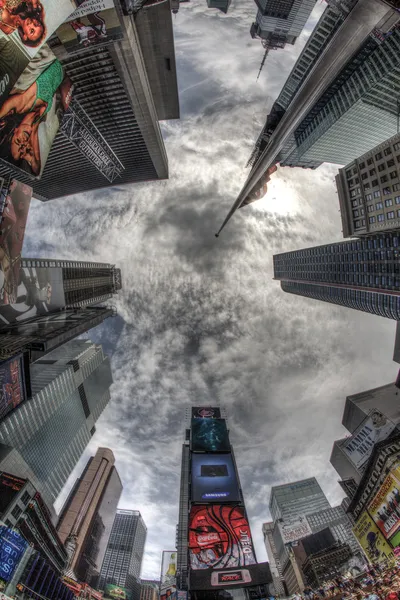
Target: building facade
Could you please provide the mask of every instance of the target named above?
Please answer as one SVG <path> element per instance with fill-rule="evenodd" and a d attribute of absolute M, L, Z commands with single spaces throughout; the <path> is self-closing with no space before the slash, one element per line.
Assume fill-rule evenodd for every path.
<path fill-rule="evenodd" d="M 4 417 L 0 424 L 0 442 L 16 449 L 35 474 L 45 490 L 45 497 L 54 502 L 80 458 L 95 431 L 95 423 L 110 400 L 110 388 L 112 377 L 109 358 L 104 356 L 102 348 L 88 341 L 74 340 L 60 347 L 34 363 L 31 368 L 32 398 L 25 401 Z"/>
<path fill-rule="evenodd" d="M 146 580 L 142 579 L 141 582 L 140 600 L 159 600 L 159 592 L 160 582 L 153 580 Z"/>
<path fill-rule="evenodd" d="M 115 459 L 112 451 L 107 448 L 98 448 L 95 456 L 90 458 L 81 476 L 77 481 L 60 513 L 57 529 L 58 535 L 69 551 L 69 568 L 76 576 L 80 582 L 90 583 L 99 573 L 119 500 L 122 492 L 122 484 L 114 465 Z"/>
<path fill-rule="evenodd" d="M 370 150 L 341 169 L 336 177 L 336 182 L 341 213 L 343 237 L 360 236 L 377 232 L 395 230 L 400 227 L 400 133 L 392 137 Z"/>
<path fill-rule="evenodd" d="M 147 532 L 147 528 L 139 511 L 125 510 L 118 510 L 115 517 L 101 568 L 98 587 L 104 591 L 106 584 L 113 584 L 128 588 L 135 591 L 139 580 Z"/>
<path fill-rule="evenodd" d="M 275 526 L 273 522 L 267 522 L 263 524 L 262 529 L 264 538 L 264 542 L 268 557 L 276 595 L 285 595 L 285 591 L 283 583 L 282 571 L 274 539 L 273 532 Z"/>
<path fill-rule="evenodd" d="M 304 296 L 364 311 L 396 320 L 400 320 L 400 265 L 398 259 L 399 252 L 398 247 L 400 238 L 395 232 L 375 235 L 355 241 L 347 241 L 290 252 L 274 256 L 274 278 L 281 281 L 281 287 L 286 292 Z"/>

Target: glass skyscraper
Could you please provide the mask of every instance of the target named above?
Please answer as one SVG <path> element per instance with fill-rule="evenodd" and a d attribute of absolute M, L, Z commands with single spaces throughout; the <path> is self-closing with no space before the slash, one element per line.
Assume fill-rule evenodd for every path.
<path fill-rule="evenodd" d="M 284 291 L 360 310 L 400 321 L 400 255 L 399 250 L 400 236 L 396 233 L 386 233 L 364 237 L 360 240 L 347 241 L 274 255 L 274 278 L 281 281 L 281 286 Z"/>

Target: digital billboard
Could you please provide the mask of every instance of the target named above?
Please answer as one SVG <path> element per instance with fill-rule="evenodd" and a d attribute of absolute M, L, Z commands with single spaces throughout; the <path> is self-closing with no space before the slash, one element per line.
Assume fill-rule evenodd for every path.
<path fill-rule="evenodd" d="M 17 285 L 16 294 L 12 302 L 0 304 L 0 326 L 21 321 L 39 315 L 45 315 L 53 311 L 57 311 L 61 308 L 65 307 L 65 301 L 62 268 L 57 268 L 38 267 L 34 268 L 20 268 L 17 274 Z"/>
<path fill-rule="evenodd" d="M 0 513 L 4 512 L 17 495 L 26 483 L 26 479 L 22 479 L 10 474 L 4 472 L 0 472 Z"/>
<path fill-rule="evenodd" d="M 368 510 L 370 515 L 386 539 L 394 535 L 400 527 L 400 484 L 395 478 L 392 473 L 389 473 L 383 482 L 380 488 L 368 506 Z"/>
<path fill-rule="evenodd" d="M 20 268 L 21 254 L 30 204 L 32 195 L 32 188 L 13 179 L 9 187 L 4 184 L 4 180 L 0 180 L 2 183 L 1 192 L 2 194 L 1 203 L 6 205 L 3 210 L 0 231 L 0 311 L 3 304 L 8 304 L 15 301 L 17 294 L 18 281 Z"/>
<path fill-rule="evenodd" d="M 221 413 L 219 408 L 217 407 L 192 407 L 192 418 L 221 418 Z"/>
<path fill-rule="evenodd" d="M 229 438 L 225 420 L 224 419 L 210 418 L 193 418 L 191 425 L 191 449 L 195 452 L 230 452 L 230 447 Z"/>
<path fill-rule="evenodd" d="M 177 551 L 163 551 L 162 555 L 162 559 L 160 583 L 160 600 L 175 600 L 177 595 L 176 581 L 177 559 Z"/>
<path fill-rule="evenodd" d="M 132 592 L 129 590 L 127 588 L 112 584 L 106 584 L 104 592 L 104 599 L 109 598 L 107 599 L 114 600 L 131 600 L 132 596 Z"/>
<path fill-rule="evenodd" d="M 18 533 L 4 526 L 0 526 L 0 578 L 6 581 L 10 581 L 12 579 L 14 572 L 20 561 L 28 545 L 27 541 Z"/>
<path fill-rule="evenodd" d="M 389 558 L 393 555 L 392 550 L 375 523 L 366 510 L 364 511 L 353 528 L 353 532 L 370 562 L 375 563 Z"/>
<path fill-rule="evenodd" d="M 190 563 L 193 570 L 210 568 L 221 569 L 228 567 L 245 567 L 256 564 L 256 560 L 251 535 L 250 527 L 243 507 L 238 506 L 216 505 L 199 506 L 192 506 L 189 518 L 189 540 L 188 544 L 190 557 Z"/>
<path fill-rule="evenodd" d="M 68 107 L 72 97 L 72 84 L 68 77 L 64 77 L 63 66 L 46 44 L 37 54 L 19 77 L 9 96 L 0 105 L 0 157 L 2 161 L 21 171 L 34 179 L 40 179 L 42 174 L 55 137 L 64 114 Z"/>
<path fill-rule="evenodd" d="M 18 355 L 6 361 L 0 362 L 0 420 L 6 416 L 10 412 L 22 402 L 27 399 L 27 394 L 25 382 L 24 367 L 24 363 L 22 355 Z"/>
<path fill-rule="evenodd" d="M 197 591 L 206 590 L 230 589 L 236 587 L 251 587 L 256 593 L 252 596 L 257 598 L 269 596 L 268 591 L 264 589 L 272 582 L 272 576 L 268 562 L 249 565 L 243 568 L 209 569 L 211 568 L 190 572 L 190 588 Z M 259 594 L 260 590 L 256 588 L 259 586 L 263 588 L 264 594 Z"/>
<path fill-rule="evenodd" d="M 233 462 L 232 455 L 228 453 L 224 454 L 192 454 L 191 459 L 192 478 L 191 493 L 192 502 L 237 502 L 241 500 L 240 496 L 239 487 Z"/>

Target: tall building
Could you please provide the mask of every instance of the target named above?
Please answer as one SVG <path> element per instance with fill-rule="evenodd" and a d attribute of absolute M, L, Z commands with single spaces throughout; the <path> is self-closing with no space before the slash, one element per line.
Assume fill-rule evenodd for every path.
<path fill-rule="evenodd" d="M 283 291 L 340 305 L 400 321 L 400 286 L 399 239 L 397 232 L 373 235 L 359 240 L 336 243 L 274 255 L 274 278 L 280 280 Z"/>
<path fill-rule="evenodd" d="M 111 22 L 105 19 L 101 36 L 96 43 L 90 43 L 94 39 L 86 32 L 91 26 L 90 22 L 75 34 L 69 23 L 62 25 L 48 42 L 52 50 L 61 62 L 65 73 L 74 85 L 72 102 L 53 144 L 41 180 L 33 182 L 26 176 L 19 173 L 17 178 L 33 185 L 35 199 L 46 200 L 115 185 L 168 178 L 168 161 L 159 123 L 161 119 L 179 118 L 179 107 L 172 19 L 169 3 L 154 3 L 146 8 L 140 1 L 139 12 L 128 7 L 135 3 L 116 0 Z M 7 175 L 11 172 L 7 166 L 0 166 L 0 175 Z M 108 29 L 113 30 L 108 37 Z"/>
<path fill-rule="evenodd" d="M 117 471 L 114 465 L 115 459 L 111 450 L 107 448 L 98 448 L 95 456 L 90 458 L 81 476 L 77 481 L 61 511 L 57 527 L 58 535 L 69 551 L 69 568 L 76 576 L 79 581 L 89 583 L 99 574 L 100 569 L 110 534 L 118 503 L 122 490 L 122 485 Z"/>
<path fill-rule="evenodd" d="M 399 229 L 400 225 L 400 134 L 396 134 L 354 160 L 341 169 L 336 177 L 336 182 L 341 213 L 343 237 L 360 236 L 382 231 L 389 231 Z"/>
<path fill-rule="evenodd" d="M 210 8 L 215 8 L 219 10 L 225 14 L 227 14 L 228 11 L 232 0 L 207 0 L 207 7 Z"/>
<path fill-rule="evenodd" d="M 283 580 L 281 567 L 273 535 L 274 523 L 272 522 L 267 522 L 262 525 L 262 530 L 264 538 L 264 542 L 268 557 L 276 596 L 284 596 L 286 592 L 283 584 L 284 580 Z"/>
<path fill-rule="evenodd" d="M 106 584 L 113 584 L 124 587 L 131 590 L 135 590 L 139 579 L 144 551 L 147 532 L 147 528 L 139 511 L 131 510 L 118 510 L 114 520 L 111 532 L 101 568 L 98 588 L 104 591 Z"/>
<path fill-rule="evenodd" d="M 140 600 L 159 600 L 159 590 L 160 582 L 153 580 L 147 580 L 141 579 L 141 585 Z"/>
<path fill-rule="evenodd" d="M 16 449 L 41 483 L 41 491 L 47 503 L 54 502 L 80 458 L 95 431 L 95 423 L 110 400 L 110 388 L 112 377 L 109 358 L 104 356 L 102 348 L 88 341 L 74 340 L 49 353 L 46 357 L 35 362 L 31 367 L 32 398 L 22 402 L 0 422 L 0 442 Z"/>
<path fill-rule="evenodd" d="M 177 560 L 176 579 L 172 560 L 175 553 L 170 552 L 171 564 L 168 569 L 162 568 L 161 589 L 161 600 L 174 590 L 189 590 L 192 600 L 201 600 L 227 598 L 232 594 L 238 599 L 265 597 L 269 591 L 265 588 L 273 581 L 268 563 L 257 563 L 247 515 L 233 451 L 231 446 L 224 412 L 219 407 L 192 407 L 186 414 L 186 423 L 191 426 L 186 429 L 182 463 L 179 517 L 177 532 Z"/>

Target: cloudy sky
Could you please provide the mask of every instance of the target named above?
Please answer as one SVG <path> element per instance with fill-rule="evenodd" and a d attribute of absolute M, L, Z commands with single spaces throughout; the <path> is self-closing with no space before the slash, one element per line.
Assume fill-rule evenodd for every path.
<path fill-rule="evenodd" d="M 196 0 L 183 6 L 174 20 L 182 119 L 162 125 L 170 164 L 170 180 L 119 188 L 31 206 L 24 255 L 110 262 L 122 267 L 123 291 L 115 301 L 120 316 L 88 335 L 112 353 L 114 381 L 111 403 L 101 417 L 93 441 L 69 481 L 70 486 L 90 454 L 101 444 L 113 448 L 124 487 L 120 507 L 140 510 L 149 529 L 142 577 L 159 576 L 161 550 L 174 548 L 178 506 L 181 446 L 184 432 L 184 409 L 189 405 L 214 404 L 225 406 L 259 561 L 267 559 L 261 532 L 262 523 L 269 519 L 268 502 L 271 485 L 316 475 L 332 504 L 343 497 L 329 459 L 333 441 L 346 433 L 340 423 L 346 395 L 394 381 L 397 371 L 392 359 L 395 322 L 284 293 L 273 279 L 272 256 L 277 252 L 341 240 L 341 226 L 334 180 L 337 167 L 328 164 L 315 171 L 282 168 L 274 175 L 266 198 L 238 212 L 218 240 L 213 237 L 246 178 L 245 165 L 268 110 L 325 5 L 318 3 L 297 45 L 270 54 L 259 82 L 255 82 L 263 51 L 259 42 L 250 39 L 249 29 L 256 12 L 253 0 L 233 0 L 229 15 L 205 8 L 205 0 Z"/>

